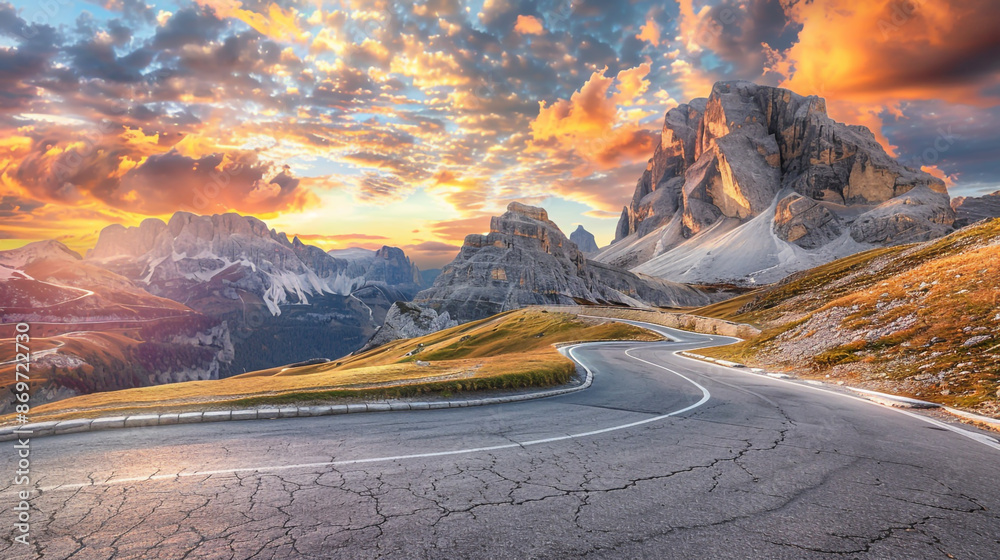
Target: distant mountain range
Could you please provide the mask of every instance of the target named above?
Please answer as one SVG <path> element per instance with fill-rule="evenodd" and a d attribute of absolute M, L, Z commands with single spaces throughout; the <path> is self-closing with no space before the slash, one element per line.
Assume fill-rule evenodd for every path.
<path fill-rule="evenodd" d="M 110 226 L 102 230 L 96 245 L 87 255 L 88 261 L 117 272 L 145 286 L 150 292 L 190 304 L 197 309 L 212 309 L 249 303 L 243 296 L 250 296 L 253 304 L 263 303 L 272 316 L 281 315 L 283 306 L 308 304 L 311 298 L 326 295 L 347 296 L 364 285 L 375 285 L 392 291 L 392 298 L 408 299 L 421 288 L 419 271 L 399 249 L 388 247 L 375 251 L 349 249 L 338 258 L 317 247 L 305 244 L 267 227 L 265 223 L 253 217 L 230 214 L 203 216 L 178 211 L 167 224 L 157 219 L 147 219 L 137 227 Z"/>
<path fill-rule="evenodd" d="M 407 301 L 423 287 L 420 271 L 399 248 L 383 247 L 375 252 L 357 248 L 329 253 L 269 228 L 257 218 L 232 214 L 201 216 L 179 211 L 166 223 L 157 219 L 144 220 L 138 227 L 109 226 L 105 228 L 85 261 L 123 275 L 153 294 L 180 302 L 203 314 L 226 321 L 233 333 L 235 358 L 223 375 L 266 368 L 303 359 L 344 355 L 362 345 L 382 323 L 387 310 L 395 301 Z"/>
<path fill-rule="evenodd" d="M 30 322 L 38 347 L 36 353 L 39 389 L 37 403 L 90 392 L 199 379 L 212 379 L 312 358 L 341 356 L 358 348 L 377 330 L 393 302 L 410 300 L 424 285 L 424 275 L 399 248 L 361 249 L 327 252 L 269 228 L 259 219 L 233 214 L 199 216 L 181 212 L 167 221 L 148 219 L 136 227 L 110 226 L 101 231 L 98 242 L 85 259 L 57 241 L 43 241 L 0 253 L 0 294 L 4 336 L 10 336 L 17 321 Z M 12 364 L 0 365 L 0 374 L 13 380 Z"/>
<path fill-rule="evenodd" d="M 952 207 L 956 213 L 956 217 L 955 224 L 957 228 L 974 223 L 982 220 L 1000 217 L 1000 191 L 977 197 L 957 197 L 951 200 Z"/>
<path fill-rule="evenodd" d="M 795 272 L 869 248 L 932 239 L 952 231 L 955 217 L 944 182 L 922 171 L 906 168 L 888 155 L 867 128 L 835 122 L 827 116 L 824 99 L 746 82 L 719 82 L 709 95 L 671 109 L 665 116 L 660 142 L 637 184 L 632 200 L 622 211 L 614 242 L 593 257 L 597 260 L 677 282 L 771 283 Z"/>

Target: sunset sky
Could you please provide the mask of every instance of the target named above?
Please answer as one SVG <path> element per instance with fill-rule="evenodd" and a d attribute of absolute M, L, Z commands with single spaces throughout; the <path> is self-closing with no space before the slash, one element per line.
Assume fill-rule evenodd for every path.
<path fill-rule="evenodd" d="M 400 246 L 425 269 L 449 262 L 466 234 L 488 230 L 488 219 L 513 199 L 544 206 L 567 233 L 581 223 L 605 245 L 658 139 L 663 113 L 680 102 L 707 95 L 717 79 L 744 79 L 826 97 L 835 119 L 869 126 L 892 154 L 946 179 L 954 195 L 980 194 L 1000 189 L 1000 4 L 992 0 L 869 0 L 650 2 L 620 0 L 367 2 L 268 1 L 20 0 L 0 5 L 0 249 L 54 237 L 82 252 L 92 246 L 100 229 L 111 223 L 134 225 L 150 215 L 166 219 L 178 209 L 204 214 L 232 211 L 258 216 L 271 226 L 326 248 Z"/>

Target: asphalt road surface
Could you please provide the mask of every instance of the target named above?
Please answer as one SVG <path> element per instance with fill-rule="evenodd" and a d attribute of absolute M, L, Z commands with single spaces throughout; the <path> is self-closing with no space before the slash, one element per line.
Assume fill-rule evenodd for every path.
<path fill-rule="evenodd" d="M 708 365 L 673 355 L 674 351 L 723 342 L 723 338 L 656 328 L 681 340 L 668 343 L 604 343 L 578 347 L 573 354 L 596 374 L 591 389 L 560 397 L 487 407 L 187 425 L 75 434 L 32 440 L 30 470 L 37 490 L 30 501 L 30 546 L 13 543 L 16 499 L 10 484 L 16 469 L 12 441 L 0 460 L 5 540 L 0 541 L 0 558 L 145 559 L 149 558 L 274 559 L 313 558 L 945 558 L 1000 559 L 1000 446 L 973 429 L 883 407 L 837 392 Z"/>

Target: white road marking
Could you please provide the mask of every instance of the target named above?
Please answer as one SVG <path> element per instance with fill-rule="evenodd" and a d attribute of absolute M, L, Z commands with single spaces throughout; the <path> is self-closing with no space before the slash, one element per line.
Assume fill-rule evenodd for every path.
<path fill-rule="evenodd" d="M 224 469 L 142 477 L 111 479 L 103 481 L 61 485 L 41 488 L 41 491 L 70 490 L 98 486 L 105 486 L 196 477 L 253 472 L 268 472 L 301 469 L 331 467 L 369 463 L 397 461 L 468 454 L 526 447 L 588 437 L 635 427 L 655 422 L 690 411 L 706 403 L 711 397 L 710 392 L 703 386 L 676 371 L 634 356 L 629 352 L 643 347 L 634 347 L 624 352 L 628 357 L 664 370 L 678 376 L 697 387 L 702 393 L 702 398 L 694 404 L 673 412 L 633 422 L 590 431 L 560 436 L 492 446 L 403 455 L 313 463 Z M 590 368 L 572 352 L 580 345 L 575 345 L 569 349 L 570 356 L 587 370 L 588 376 L 592 374 Z M 605 343 L 587 343 L 591 346 Z"/>

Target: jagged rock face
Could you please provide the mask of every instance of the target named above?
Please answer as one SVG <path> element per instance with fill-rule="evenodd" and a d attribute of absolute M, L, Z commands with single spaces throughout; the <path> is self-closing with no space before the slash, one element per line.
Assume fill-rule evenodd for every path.
<path fill-rule="evenodd" d="M 588 231 L 580 224 L 570 235 L 570 240 L 577 245 L 580 251 L 584 253 L 593 253 L 598 251 L 599 249 L 593 234 Z"/>
<path fill-rule="evenodd" d="M 792 194 L 780 200 L 775 211 L 774 224 L 774 232 L 782 239 L 807 249 L 817 248 L 840 236 L 842 232 L 840 220 L 834 213 L 813 199 L 796 194 Z"/>
<path fill-rule="evenodd" d="M 445 268 L 432 287 L 417 294 L 414 303 L 449 315 L 453 319 L 464 321 L 482 318 L 506 310 L 534 304 L 571 304 L 580 302 L 667 305 L 694 305 L 706 303 L 711 299 L 703 292 L 686 286 L 643 277 L 588 260 L 575 244 L 566 237 L 543 209 L 526 206 L 515 202 L 509 205 L 506 213 L 491 220 L 491 231 L 488 235 L 469 234 L 457 258 Z"/>
<path fill-rule="evenodd" d="M 852 224 L 850 230 L 851 237 L 855 240 L 886 245 L 920 242 L 945 235 L 953 230 L 954 213 L 950 207 L 948 195 L 933 191 L 923 185 L 885 202 L 874 209 L 861 215 Z"/>
<path fill-rule="evenodd" d="M 990 194 L 978 197 L 957 197 L 952 200 L 952 207 L 956 214 L 955 227 L 962 227 L 979 221 L 985 219 L 1000 217 L 1000 190 Z"/>
<path fill-rule="evenodd" d="M 451 318 L 447 311 L 439 315 L 435 309 L 401 302 L 397 302 L 388 312 L 383 325 L 359 352 L 362 352 L 394 340 L 417 337 L 456 326 L 460 323 Z"/>
<path fill-rule="evenodd" d="M 923 172 L 904 167 L 887 155 L 868 128 L 837 123 L 827 116 L 824 99 L 804 97 L 787 90 L 741 82 L 721 82 L 714 85 L 711 95 L 671 109 L 665 116 L 660 143 L 639 180 L 631 203 L 624 208 L 616 230 L 616 242 L 596 256 L 598 260 L 632 268 L 667 254 L 682 244 L 688 254 L 694 245 L 709 242 L 763 215 L 773 215 L 774 243 L 756 244 L 762 251 L 783 253 L 785 244 L 816 252 L 830 246 L 826 260 L 860 248 L 846 242 L 847 231 L 855 244 L 881 244 L 933 238 L 950 227 L 953 216 L 943 182 Z M 917 187 L 940 195 L 911 197 L 911 204 L 889 204 Z M 695 281 L 737 280 L 741 278 L 670 277 L 677 280 Z M 769 274 L 786 274 L 797 267 L 787 260 Z M 863 225 L 852 227 L 856 219 L 869 212 Z M 747 274 L 763 271 L 748 264 Z M 761 227 L 749 228 L 759 235 Z"/>

